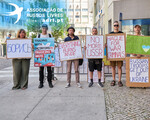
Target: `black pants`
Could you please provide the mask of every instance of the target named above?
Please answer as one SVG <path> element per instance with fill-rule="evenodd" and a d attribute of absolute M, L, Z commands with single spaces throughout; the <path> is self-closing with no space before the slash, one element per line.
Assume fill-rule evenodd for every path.
<path fill-rule="evenodd" d="M 40 67 L 39 70 L 39 80 L 42 84 L 44 80 L 44 67 Z M 52 82 L 52 72 L 51 67 L 47 67 L 47 74 L 48 72 L 47 79 L 48 83 Z"/>

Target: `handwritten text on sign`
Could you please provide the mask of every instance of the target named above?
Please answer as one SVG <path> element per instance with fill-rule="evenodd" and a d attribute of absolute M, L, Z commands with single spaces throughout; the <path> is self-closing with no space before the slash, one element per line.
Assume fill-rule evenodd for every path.
<path fill-rule="evenodd" d="M 60 59 L 62 61 L 66 60 L 75 59 L 82 58 L 82 55 L 81 44 L 80 40 L 78 40 L 76 41 L 66 42 L 59 44 Z"/>
<path fill-rule="evenodd" d="M 115 35 L 113 36 L 107 36 L 107 43 L 108 55 L 108 59 L 117 58 L 125 58 L 125 42 L 124 35 Z"/>
<path fill-rule="evenodd" d="M 31 44 L 31 42 L 32 44 L 31 39 L 27 39 L 13 40 L 9 39 L 11 40 L 7 40 L 7 58 L 31 58 L 32 56 L 32 48 Z"/>
<path fill-rule="evenodd" d="M 103 43 L 103 36 L 86 36 L 86 58 L 103 58 L 104 54 Z"/>
<path fill-rule="evenodd" d="M 144 83 L 148 83 L 149 81 L 149 63 L 148 59 L 130 59 L 130 82 Z"/>

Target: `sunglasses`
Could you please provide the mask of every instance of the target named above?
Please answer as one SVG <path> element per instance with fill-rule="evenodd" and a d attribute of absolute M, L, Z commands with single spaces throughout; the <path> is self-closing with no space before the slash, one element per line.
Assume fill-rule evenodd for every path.
<path fill-rule="evenodd" d="M 114 27 L 119 27 L 119 25 L 114 25 Z"/>

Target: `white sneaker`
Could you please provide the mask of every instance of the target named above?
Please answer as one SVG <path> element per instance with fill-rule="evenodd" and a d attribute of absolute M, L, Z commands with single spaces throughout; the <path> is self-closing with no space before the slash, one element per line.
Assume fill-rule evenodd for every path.
<path fill-rule="evenodd" d="M 66 83 L 68 84 L 64 87 L 66 88 L 69 88 L 70 87 L 70 83 Z"/>
<path fill-rule="evenodd" d="M 79 83 L 77 83 L 78 88 L 82 88 L 81 84 Z"/>

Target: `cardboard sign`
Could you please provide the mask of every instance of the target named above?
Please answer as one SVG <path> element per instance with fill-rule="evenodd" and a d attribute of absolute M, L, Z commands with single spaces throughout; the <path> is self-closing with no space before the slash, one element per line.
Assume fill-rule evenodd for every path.
<path fill-rule="evenodd" d="M 135 57 L 129 57 L 131 58 L 126 58 L 126 85 L 129 87 L 150 87 L 150 58 L 146 57 L 143 57 L 139 59 Z"/>
<path fill-rule="evenodd" d="M 104 58 L 104 50 L 103 43 L 104 45 L 103 40 L 103 36 L 86 36 L 86 58 L 89 58 L 87 59 L 92 58 L 94 59 L 95 58 Z"/>
<path fill-rule="evenodd" d="M 58 47 L 56 48 L 55 49 L 55 67 L 61 67 L 61 63 L 59 55 L 59 51 Z"/>
<path fill-rule="evenodd" d="M 108 34 L 106 35 L 107 49 L 107 59 L 111 61 L 116 61 L 125 60 L 126 53 L 125 52 L 125 47 L 126 35 L 124 34 Z"/>
<path fill-rule="evenodd" d="M 97 84 L 98 80 L 98 75 L 97 70 L 94 70 L 93 75 L 93 82 L 96 82 Z M 104 82 L 104 63 L 102 63 L 102 67 L 101 76 L 101 82 Z M 88 71 L 88 75 L 87 73 L 88 82 L 92 81 L 90 79 L 90 77 L 89 68 Z"/>
<path fill-rule="evenodd" d="M 81 45 L 81 44 L 80 40 L 75 40 L 73 41 L 61 43 L 57 46 L 59 46 L 60 62 L 61 61 L 73 60 L 83 58 L 82 50 Z"/>
<path fill-rule="evenodd" d="M 137 54 L 146 55 L 150 55 L 150 37 L 148 36 L 139 36 L 131 35 L 127 35 L 126 48 L 126 53 L 131 54 Z"/>
<path fill-rule="evenodd" d="M 32 45 L 32 40 L 30 39 L 8 39 L 7 42 L 7 46 L 6 44 L 7 48 L 6 57 L 8 59 L 23 58 L 32 58 L 32 47 L 31 43 Z"/>
<path fill-rule="evenodd" d="M 34 38 L 34 65 L 35 67 L 46 66 L 54 66 L 55 64 L 55 60 L 54 45 L 54 38 Z"/>

